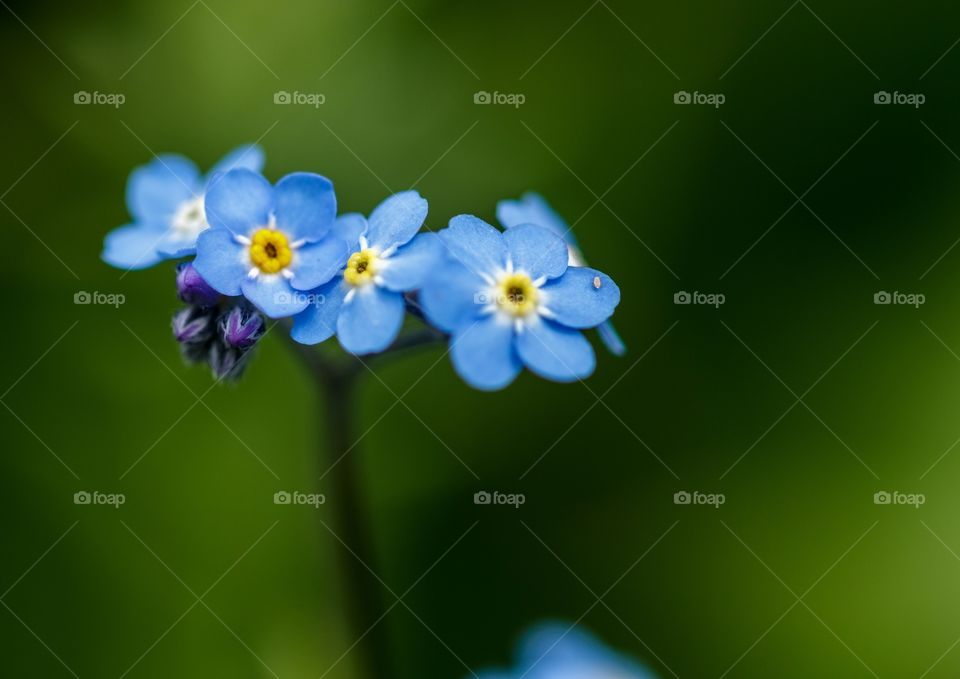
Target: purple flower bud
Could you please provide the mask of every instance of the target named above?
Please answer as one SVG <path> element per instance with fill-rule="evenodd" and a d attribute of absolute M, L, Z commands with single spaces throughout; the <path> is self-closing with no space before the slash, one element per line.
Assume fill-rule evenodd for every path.
<path fill-rule="evenodd" d="M 212 371 L 213 376 L 218 380 L 230 381 L 238 379 L 242 374 L 251 355 L 249 351 L 232 347 L 221 341 L 213 341 L 207 359 Z"/>
<path fill-rule="evenodd" d="M 177 266 L 176 277 L 177 292 L 180 299 L 187 303 L 202 306 L 213 306 L 218 302 L 220 294 L 207 284 L 190 262 L 182 262 Z"/>
<path fill-rule="evenodd" d="M 207 342 L 213 335 L 215 327 L 214 322 L 214 315 L 206 309 L 196 306 L 190 306 L 182 309 L 173 316 L 172 323 L 173 334 L 177 342 L 191 344 L 201 344 Z"/>
<path fill-rule="evenodd" d="M 265 324 L 264 320 L 260 313 L 246 305 L 236 305 L 219 318 L 219 335 L 227 346 L 244 350 L 251 348 L 260 338 L 264 334 Z"/>
<path fill-rule="evenodd" d="M 188 306 L 177 312 L 172 318 L 172 328 L 175 339 L 180 343 L 181 353 L 184 359 L 189 363 L 200 363 L 206 361 L 210 345 L 215 338 L 216 322 L 215 310 L 197 306 Z"/>

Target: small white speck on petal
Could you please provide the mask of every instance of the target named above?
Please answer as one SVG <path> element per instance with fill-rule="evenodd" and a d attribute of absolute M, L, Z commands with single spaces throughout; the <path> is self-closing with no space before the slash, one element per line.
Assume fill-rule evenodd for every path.
<path fill-rule="evenodd" d="M 599 276 L 593 278 L 593 285 L 595 289 L 599 289 L 600 288 L 602 284 L 601 280 Z"/>

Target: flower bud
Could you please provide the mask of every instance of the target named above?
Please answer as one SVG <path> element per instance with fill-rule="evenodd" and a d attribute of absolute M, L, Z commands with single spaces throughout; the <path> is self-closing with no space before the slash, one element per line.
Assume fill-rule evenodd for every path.
<path fill-rule="evenodd" d="M 207 359 L 214 377 L 218 380 L 229 381 L 238 379 L 244 371 L 250 355 L 249 351 L 230 346 L 218 339 L 211 344 Z"/>
<path fill-rule="evenodd" d="M 207 309 L 197 306 L 188 306 L 177 312 L 172 319 L 173 334 L 176 340 L 183 344 L 201 344 L 207 342 L 213 335 L 215 328 L 215 316 Z"/>
<path fill-rule="evenodd" d="M 176 279 L 177 290 L 179 298 L 186 303 L 206 307 L 213 306 L 218 302 L 220 294 L 207 284 L 190 262 L 182 262 L 177 266 Z"/>
<path fill-rule="evenodd" d="M 219 336 L 227 346 L 237 349 L 246 350 L 252 347 L 260 338 L 264 334 L 265 322 L 261 314 L 254 309 L 247 305 L 235 305 L 220 317 L 218 325 Z"/>
<path fill-rule="evenodd" d="M 216 321 L 214 310 L 196 306 L 189 306 L 180 310 L 173 316 L 172 323 L 173 335 L 180 344 L 182 356 L 189 363 L 198 363 L 206 361 L 210 345 L 215 337 Z"/>

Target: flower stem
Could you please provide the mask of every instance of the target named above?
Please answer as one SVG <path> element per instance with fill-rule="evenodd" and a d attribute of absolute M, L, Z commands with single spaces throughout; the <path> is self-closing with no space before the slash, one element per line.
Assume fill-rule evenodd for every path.
<path fill-rule="evenodd" d="M 326 444 L 320 464 L 328 469 L 332 491 L 330 499 L 332 530 L 342 544 L 337 551 L 343 586 L 343 595 L 349 632 L 356 644 L 351 654 L 361 679 L 388 679 L 393 673 L 389 639 L 382 619 L 388 610 L 383 597 L 384 586 L 379 580 L 377 562 L 372 538 L 369 531 L 368 515 L 360 487 L 357 443 L 354 417 L 358 379 L 368 364 L 355 357 L 335 362 L 323 356 L 313 348 L 301 345 L 291 340 L 290 344 L 309 371 L 322 402 L 320 407 L 323 411 L 321 437 L 325 437 Z M 444 335 L 428 327 L 402 336 L 386 351 L 370 360 L 377 363 L 389 355 L 404 354 L 413 349 L 433 345 L 445 340 Z"/>
<path fill-rule="evenodd" d="M 353 418 L 356 380 L 354 372 L 317 380 L 324 394 L 325 432 L 329 448 L 325 452 L 333 465 L 329 475 L 332 490 L 331 507 L 333 530 L 344 545 L 338 545 L 339 565 L 343 582 L 343 597 L 350 634 L 357 642 L 353 659 L 358 668 L 357 676 L 369 679 L 387 679 L 392 673 L 387 628 L 381 621 L 387 610 L 382 595 L 383 587 L 374 574 L 378 573 L 366 507 L 362 496 L 354 437 Z"/>

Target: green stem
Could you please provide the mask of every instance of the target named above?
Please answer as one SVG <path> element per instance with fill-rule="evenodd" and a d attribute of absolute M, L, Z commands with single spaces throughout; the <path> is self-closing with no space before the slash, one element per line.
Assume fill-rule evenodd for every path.
<path fill-rule="evenodd" d="M 372 679 L 386 679 L 392 675 L 390 647 L 386 627 L 381 620 L 387 610 L 383 597 L 383 587 L 373 574 L 379 573 L 366 507 L 361 489 L 357 450 L 351 448 L 355 445 L 353 419 L 357 383 L 354 373 L 342 373 L 317 380 L 324 395 L 325 431 L 328 444 L 327 455 L 334 465 L 330 471 L 332 528 L 345 546 L 337 545 L 348 627 L 353 638 L 359 640 L 353 654 L 358 670 L 357 676 Z"/>
<path fill-rule="evenodd" d="M 329 476 L 332 491 L 330 499 L 332 529 L 345 545 L 337 550 L 343 586 L 343 597 L 350 636 L 358 641 L 352 655 L 358 669 L 357 676 L 366 679 L 386 679 L 393 674 L 389 638 L 382 620 L 388 609 L 384 601 L 382 585 L 374 574 L 379 573 L 366 507 L 361 490 L 354 416 L 359 378 L 369 363 L 353 357 L 339 361 L 330 361 L 313 348 L 301 345 L 291 340 L 291 344 L 311 375 L 321 398 L 324 417 L 320 418 L 324 424 L 321 434 L 326 440 L 326 465 L 331 465 Z M 401 336 L 389 349 L 370 360 L 379 362 L 389 355 L 396 355 L 443 341 L 444 335 L 428 328 Z"/>

